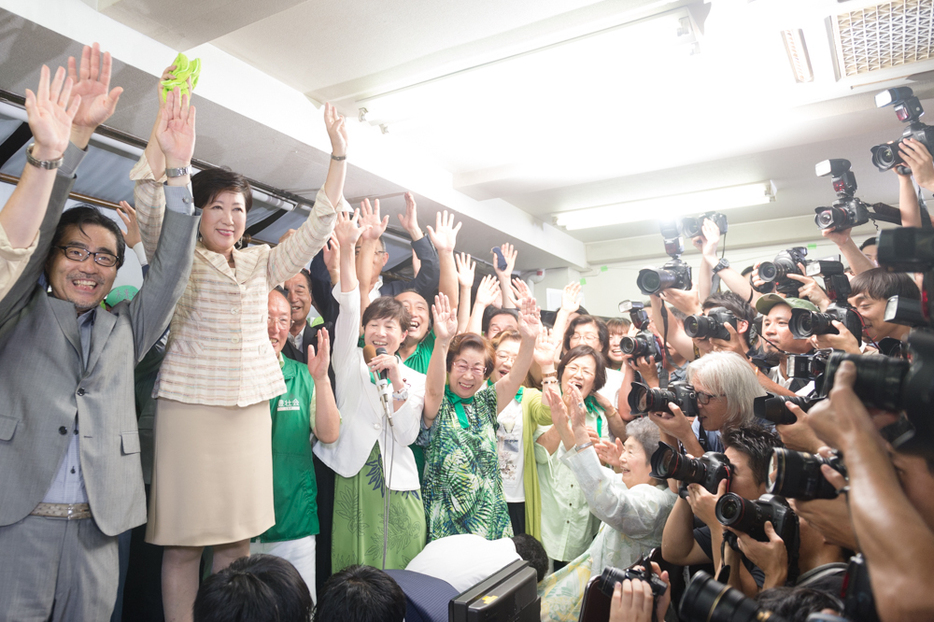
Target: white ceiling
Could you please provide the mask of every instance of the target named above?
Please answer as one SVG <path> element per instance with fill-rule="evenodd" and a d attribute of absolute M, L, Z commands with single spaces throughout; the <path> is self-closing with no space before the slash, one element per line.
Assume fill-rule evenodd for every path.
<path fill-rule="evenodd" d="M 556 212 L 772 179 L 779 192 L 770 205 L 728 211 L 731 224 L 801 217 L 834 199 L 828 180 L 814 177 L 813 164 L 830 156 L 851 159 L 864 201 L 898 204 L 895 174 L 879 174 L 869 161 L 870 146 L 899 137 L 902 128 L 891 109 L 875 109 L 872 95 L 883 88 L 910 84 L 927 108 L 934 108 L 934 61 L 917 62 L 855 78 L 837 79 L 827 16 L 875 4 L 864 0 L 673 0 L 499 0 L 309 1 L 281 0 L 0 0 L 0 6 L 81 43 L 97 38 L 128 66 L 123 73 L 139 88 L 171 58 L 165 47 L 205 58 L 200 95 L 218 105 L 199 132 L 198 157 L 232 167 L 287 191 L 314 191 L 328 145 L 315 130 L 292 130 L 285 120 L 303 105 L 295 97 L 263 97 L 265 85 L 308 97 L 304 104 L 332 101 L 354 121 L 355 156 L 346 194 L 351 197 L 396 195 L 385 203 L 395 213 L 403 207 L 398 194 L 408 188 L 424 198 L 425 214 L 444 207 L 459 213 L 465 224 L 465 247 L 475 254 L 485 254 L 490 239 L 510 239 L 520 246 L 520 270 L 631 260 L 635 247 L 624 240 L 658 234 L 652 213 L 643 222 L 564 232 L 550 226 Z M 692 10 L 696 54 L 690 57 L 654 40 L 631 47 L 627 28 L 605 49 L 601 36 L 584 36 L 681 7 Z M 404 118 L 356 120 L 358 109 L 375 96 L 429 82 Z M 795 84 L 780 34 L 783 27 L 803 30 L 815 76 L 814 83 Z M 146 136 L 152 107 L 146 96 L 129 94 L 117 127 Z M 740 227 L 732 245 L 775 243 L 771 227 Z M 228 71 L 225 85 L 212 84 L 225 55 L 243 63 L 243 80 Z M 0 72 L 3 89 L 32 84 L 36 58 L 30 71 L 11 79 L 7 63 Z M 435 78 L 451 74 L 464 85 L 447 92 Z M 568 60 L 576 47 L 594 52 L 584 62 Z M 166 57 L 149 61 L 142 50 L 157 50 Z M 541 56 L 549 61 L 543 74 L 533 61 Z M 245 128 L 234 137 L 228 133 L 233 122 Z M 817 227 L 802 231 L 802 237 L 818 237 Z M 483 82 L 500 72 L 506 82 Z M 388 125 L 386 135 L 370 123 Z M 316 181 L 295 182 L 311 173 Z M 289 153 L 305 167 L 299 172 Z M 495 62 L 514 57 L 513 65 Z"/>

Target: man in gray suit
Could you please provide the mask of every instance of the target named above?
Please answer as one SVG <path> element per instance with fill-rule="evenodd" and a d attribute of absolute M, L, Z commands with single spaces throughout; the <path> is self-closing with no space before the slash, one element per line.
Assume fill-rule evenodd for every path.
<path fill-rule="evenodd" d="M 99 304 L 111 288 L 126 249 L 117 224 L 93 208 L 79 207 L 61 214 L 83 151 L 93 130 L 113 113 L 119 90 L 109 91 L 110 58 L 105 54 L 101 71 L 99 48 L 85 48 L 74 91 L 83 95 L 71 129 L 71 140 L 61 160 L 27 164 L 47 168 L 59 166 L 49 206 L 39 232 L 39 245 L 20 277 L 0 303 L 0 525 L 0 616 L 16 620 L 101 620 L 109 618 L 115 601 L 118 573 L 116 535 L 146 521 L 146 515 L 134 399 L 133 368 L 164 331 L 189 278 L 197 224 L 189 183 L 189 164 L 194 150 L 194 111 L 174 93 L 167 97 L 158 134 L 168 165 L 167 210 L 159 246 L 146 280 L 137 297 L 106 312 Z M 50 292 L 36 283 L 44 271 Z"/>

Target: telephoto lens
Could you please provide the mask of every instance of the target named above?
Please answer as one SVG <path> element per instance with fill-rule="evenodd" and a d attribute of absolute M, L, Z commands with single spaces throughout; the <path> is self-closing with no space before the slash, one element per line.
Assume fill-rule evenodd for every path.
<path fill-rule="evenodd" d="M 727 586 L 715 580 L 704 571 L 697 571 L 688 585 L 681 600 L 678 613 L 680 621 L 686 622 L 785 622 L 785 618 L 759 608 L 758 604 L 738 590 Z"/>
<path fill-rule="evenodd" d="M 796 423 L 797 417 L 786 407 L 787 403 L 795 404 L 806 413 L 818 400 L 814 400 L 800 396 L 780 396 L 769 394 L 765 396 L 755 397 L 753 406 L 754 415 L 758 418 L 767 420 L 777 425 L 790 425 Z"/>
<path fill-rule="evenodd" d="M 656 294 L 660 291 L 673 287 L 677 281 L 677 276 L 663 269 L 651 268 L 646 268 L 639 271 L 637 278 L 637 286 L 643 294 L 649 295 Z"/>
<path fill-rule="evenodd" d="M 867 407 L 873 407 L 888 411 L 895 412 L 903 410 L 903 400 L 907 397 L 902 387 L 910 366 L 908 361 L 885 356 L 868 356 L 839 353 L 833 353 L 827 363 L 822 393 L 826 396 L 832 389 L 837 369 L 843 361 L 852 361 L 856 367 L 856 379 L 853 387 L 856 394 Z"/>
<path fill-rule="evenodd" d="M 831 458 L 823 458 L 822 456 L 780 448 L 775 448 L 770 464 L 767 491 L 772 494 L 800 500 L 833 499 L 838 496 L 838 492 L 824 477 L 821 471 L 821 465 L 827 464 L 846 477 L 847 472 L 842 459 L 838 453 Z"/>

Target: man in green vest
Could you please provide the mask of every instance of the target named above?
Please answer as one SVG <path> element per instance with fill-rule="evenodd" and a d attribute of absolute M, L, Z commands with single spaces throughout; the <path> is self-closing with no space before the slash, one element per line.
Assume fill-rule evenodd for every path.
<path fill-rule="evenodd" d="M 268 336 L 281 366 L 287 392 L 271 400 L 274 495 L 276 524 L 251 543 L 251 553 L 271 554 L 286 559 L 296 567 L 315 598 L 315 536 L 319 530 L 316 496 L 317 492 L 312 453 L 314 438 L 326 443 L 336 442 L 339 433 L 340 418 L 328 374 L 330 352 L 328 332 L 322 329 L 318 333 L 318 351 L 311 345 L 307 346 L 307 366 L 281 355 L 288 338 L 291 321 L 291 309 L 287 293 L 278 287 L 268 295 Z"/>

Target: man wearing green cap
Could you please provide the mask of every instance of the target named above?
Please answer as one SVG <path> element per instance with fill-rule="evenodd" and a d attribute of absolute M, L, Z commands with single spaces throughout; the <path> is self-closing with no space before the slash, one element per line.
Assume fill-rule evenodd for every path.
<path fill-rule="evenodd" d="M 793 309 L 804 309 L 814 312 L 820 311 L 812 302 L 797 298 L 785 298 L 777 294 L 771 293 L 761 297 L 756 301 L 755 308 L 763 316 L 761 336 L 763 337 L 763 349 L 769 361 L 777 363 L 764 378 L 760 373 L 760 382 L 768 391 L 775 392 L 763 382 L 767 379 L 784 390 L 782 394 L 794 394 L 810 384 L 806 379 L 788 377 L 786 371 L 787 354 L 806 354 L 812 351 L 812 346 L 808 339 L 795 339 L 789 328 Z"/>

